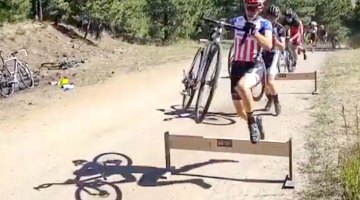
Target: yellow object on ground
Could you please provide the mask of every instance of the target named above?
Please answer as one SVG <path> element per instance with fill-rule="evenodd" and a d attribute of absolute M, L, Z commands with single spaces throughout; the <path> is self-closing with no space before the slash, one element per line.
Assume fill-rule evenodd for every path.
<path fill-rule="evenodd" d="M 69 84 L 70 82 L 68 78 L 66 77 L 65 77 L 61 79 L 59 83 L 59 84 L 62 88 L 63 86 Z"/>

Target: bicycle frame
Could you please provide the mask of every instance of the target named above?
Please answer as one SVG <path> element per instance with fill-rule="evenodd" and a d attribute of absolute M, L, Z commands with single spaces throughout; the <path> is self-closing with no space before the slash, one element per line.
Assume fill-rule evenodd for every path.
<path fill-rule="evenodd" d="M 4 59 L 4 63 L 5 67 L 9 74 L 13 77 L 11 81 L 11 83 L 13 83 L 17 84 L 19 82 L 18 79 L 18 74 L 17 74 L 19 67 L 19 65 L 23 67 L 25 67 L 23 63 L 16 57 L 16 54 L 22 51 L 25 52 L 25 56 L 29 55 L 27 54 L 29 53 L 25 50 L 27 49 L 21 49 L 21 50 L 10 53 L 7 57 L 7 59 Z M 11 63 L 13 61 L 15 62 L 14 66 L 14 70 L 12 73 L 8 67 L 6 67 L 6 63 Z"/>
<path fill-rule="evenodd" d="M 222 37 L 224 28 L 225 28 L 223 24 L 216 26 L 214 29 L 215 32 L 212 35 L 211 40 L 205 39 L 200 39 L 200 42 L 204 42 L 206 43 L 202 50 L 203 52 L 204 57 L 201 58 L 200 63 L 199 71 L 198 71 L 195 83 L 195 88 L 198 89 L 200 85 L 201 82 L 205 80 L 205 76 L 204 78 L 203 75 L 205 69 L 205 65 L 208 58 L 207 56 L 208 56 L 210 49 L 211 44 L 215 43 L 219 44 L 220 48 L 220 54 L 221 54 L 222 49 L 221 46 L 222 41 L 221 38 Z M 222 63 L 222 57 L 220 56 L 219 61 L 220 62 Z M 222 66 L 223 65 L 220 65 L 220 71 Z"/>

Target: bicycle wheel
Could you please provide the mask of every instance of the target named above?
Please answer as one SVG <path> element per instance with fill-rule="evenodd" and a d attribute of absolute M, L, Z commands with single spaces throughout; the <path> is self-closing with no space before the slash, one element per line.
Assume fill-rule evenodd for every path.
<path fill-rule="evenodd" d="M 15 87 L 15 85 L 12 80 L 12 76 L 10 70 L 5 66 L 3 58 L 0 55 L 1 60 L 1 62 L 0 60 L 2 66 L 0 66 L 0 95 L 6 98 L 10 96 L 14 93 Z"/>
<path fill-rule="evenodd" d="M 182 108 L 183 110 L 187 110 L 190 106 L 195 95 L 196 91 L 196 82 L 203 55 L 203 48 L 199 48 L 196 53 L 195 55 L 192 63 L 190 69 L 186 75 L 185 73 L 185 79 L 184 77 L 183 83 L 185 87 L 182 93 L 181 93 L 183 97 L 182 100 Z"/>
<path fill-rule="evenodd" d="M 286 63 L 287 69 L 289 73 L 293 72 L 295 69 L 294 62 L 294 58 L 292 50 L 288 49 L 286 51 Z"/>
<path fill-rule="evenodd" d="M 119 187 L 118 187 L 114 184 L 105 182 L 100 180 L 94 180 L 96 181 L 83 183 L 77 185 L 78 187 L 75 193 L 75 199 L 78 200 L 88 200 L 97 199 L 102 198 L 100 199 L 115 200 L 121 200 L 122 198 L 122 193 Z"/>
<path fill-rule="evenodd" d="M 232 62 L 234 59 L 234 42 L 230 47 L 228 57 L 228 70 L 229 76 L 231 76 L 231 72 Z"/>
<path fill-rule="evenodd" d="M 94 163 L 98 163 L 105 166 L 113 165 L 118 166 L 128 166 L 132 165 L 132 160 L 127 156 L 123 154 L 119 153 L 104 153 L 95 157 L 93 160 Z"/>
<path fill-rule="evenodd" d="M 206 58 L 206 62 L 204 66 L 205 67 L 201 77 L 200 78 L 201 84 L 200 82 L 200 87 L 195 108 L 195 119 L 196 123 L 201 123 L 205 117 L 206 114 L 209 108 L 216 88 L 218 79 L 220 72 L 220 60 L 221 56 L 219 44 L 213 43 L 208 47 L 209 49 L 208 55 Z"/>
<path fill-rule="evenodd" d="M 266 82 L 265 81 L 267 77 L 266 76 L 266 70 L 264 69 L 263 72 L 263 77 L 261 81 L 251 89 L 252 95 L 254 101 L 260 101 L 262 98 L 265 92 L 265 86 Z M 264 66 L 263 64 L 263 69 L 264 67 Z"/>
<path fill-rule="evenodd" d="M 20 79 L 23 84 L 26 88 L 33 88 L 34 86 L 34 78 L 32 73 L 29 68 L 27 64 L 21 62 L 18 66 L 18 73 L 20 77 Z"/>

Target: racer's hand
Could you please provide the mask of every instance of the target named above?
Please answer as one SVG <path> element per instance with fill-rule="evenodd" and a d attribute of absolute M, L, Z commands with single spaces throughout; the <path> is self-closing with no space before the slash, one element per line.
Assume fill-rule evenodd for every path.
<path fill-rule="evenodd" d="M 244 28 L 249 34 L 254 35 L 256 31 L 256 24 L 252 22 L 247 21 L 245 24 Z"/>

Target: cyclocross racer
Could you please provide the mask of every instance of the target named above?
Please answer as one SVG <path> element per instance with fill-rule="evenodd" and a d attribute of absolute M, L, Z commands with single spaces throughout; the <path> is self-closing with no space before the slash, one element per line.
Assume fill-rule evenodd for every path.
<path fill-rule="evenodd" d="M 278 94 L 274 84 L 275 78 L 278 72 L 277 65 L 278 65 L 280 52 L 285 51 L 285 30 L 283 26 L 277 22 L 280 15 L 280 8 L 274 5 L 271 5 L 267 13 L 268 14 L 268 18 L 271 22 L 273 27 L 273 47 L 271 51 L 264 51 L 263 57 L 267 71 L 267 82 L 266 95 L 268 99 L 267 103 L 265 107 L 265 111 L 269 111 L 274 103 L 275 108 L 275 112 L 278 116 L 281 112 L 281 106 L 279 102 Z"/>
<path fill-rule="evenodd" d="M 287 35 L 290 35 L 290 42 L 294 45 L 294 49 L 292 50 L 296 50 L 294 54 L 296 62 L 297 62 L 298 58 L 298 55 L 296 55 L 301 53 L 299 52 L 303 52 L 304 58 L 305 61 L 307 57 L 306 54 L 306 49 L 302 47 L 303 40 L 303 36 L 304 30 L 302 22 L 295 12 L 294 14 L 294 12 L 290 9 L 287 9 L 284 14 L 284 18 L 285 18 L 284 22 L 281 24 L 284 26 L 289 26 L 290 28 L 290 33 Z M 297 64 L 295 63 L 294 63 L 295 65 Z"/>
<path fill-rule="evenodd" d="M 251 89 L 253 87 L 263 79 L 264 69 L 262 62 L 260 62 L 262 49 L 271 50 L 272 46 L 272 27 L 271 22 L 263 18 L 259 15 L 264 7 L 264 0 L 243 0 L 245 11 L 245 15 L 234 18 L 230 20 L 230 23 L 241 29 L 246 29 L 243 31 L 235 30 L 234 47 L 234 59 L 232 65 L 230 79 L 231 77 L 231 92 L 235 107 L 239 116 L 247 121 L 250 134 L 250 141 L 254 144 L 260 141 L 260 139 L 264 137 L 264 132 L 261 117 L 255 117 L 253 111 L 253 99 Z M 243 38 L 244 34 L 249 34 Z"/>
<path fill-rule="evenodd" d="M 318 36 L 320 40 L 322 43 L 326 43 L 327 42 L 327 38 L 328 34 L 326 30 L 325 29 L 324 25 L 320 25 L 318 32 Z"/>
<path fill-rule="evenodd" d="M 308 33 L 310 34 L 309 37 L 310 41 L 310 45 L 315 46 L 315 45 L 317 41 L 317 31 L 318 33 L 317 23 L 314 21 L 312 21 L 309 26 Z"/>

